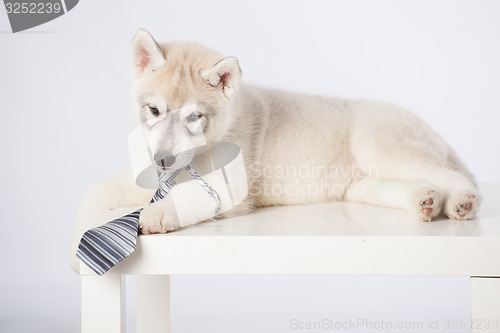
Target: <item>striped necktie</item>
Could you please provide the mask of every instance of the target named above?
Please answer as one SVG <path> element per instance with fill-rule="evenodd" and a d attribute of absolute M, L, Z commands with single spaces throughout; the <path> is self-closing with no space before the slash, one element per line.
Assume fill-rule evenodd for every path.
<path fill-rule="evenodd" d="M 140 208 L 132 213 L 87 231 L 82 235 L 76 255 L 81 260 L 98 275 L 102 275 L 112 267 L 130 255 L 136 248 L 136 244 L 138 233 L 139 216 L 143 208 Z M 159 186 L 152 199 L 151 203 L 158 201 L 165 197 L 175 184 L 175 177 L 180 173 L 181 169 L 169 174 L 158 171 Z M 207 184 L 195 171 L 189 164 L 186 169 L 192 176 L 207 192 L 217 203 L 214 216 L 218 215 L 220 210 L 220 199 L 216 191 Z"/>

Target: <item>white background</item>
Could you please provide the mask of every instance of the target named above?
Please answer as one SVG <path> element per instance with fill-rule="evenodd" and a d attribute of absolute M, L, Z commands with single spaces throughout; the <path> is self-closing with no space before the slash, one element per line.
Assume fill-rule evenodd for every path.
<path fill-rule="evenodd" d="M 87 186 L 99 179 L 112 175 L 127 164 L 127 136 L 132 127 L 128 107 L 128 66 L 130 41 L 138 27 L 147 28 L 158 41 L 189 39 L 199 41 L 226 54 L 238 57 L 244 73 L 244 82 L 269 87 L 340 96 L 388 100 L 412 109 L 442 133 L 468 165 L 479 181 L 500 181 L 498 156 L 500 108 L 500 19 L 500 1 L 369 1 L 162 1 L 82 0 L 72 11 L 56 20 L 23 33 L 11 34 L 5 10 L 0 8 L 0 143 L 1 151 L 0 194 L 2 237 L 0 243 L 0 332 L 79 332 L 79 277 L 69 269 L 69 243 L 79 199 Z M 174 327 L 180 332 L 240 332 L 293 332 L 289 320 L 354 319 L 427 321 L 432 319 L 461 318 L 469 314 L 469 296 L 467 278 L 351 277 L 201 277 L 178 277 L 173 281 Z"/>

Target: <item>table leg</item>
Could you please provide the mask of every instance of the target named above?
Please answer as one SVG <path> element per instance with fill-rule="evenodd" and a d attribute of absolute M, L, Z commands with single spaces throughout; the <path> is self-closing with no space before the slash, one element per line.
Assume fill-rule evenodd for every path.
<path fill-rule="evenodd" d="M 472 331 L 473 333 L 500 332 L 500 277 L 471 277 L 471 317 Z"/>
<path fill-rule="evenodd" d="M 81 276 L 82 318 L 82 333 L 125 333 L 125 281 L 124 276 L 118 275 L 105 275 L 101 276 L 87 275 Z"/>
<path fill-rule="evenodd" d="M 137 333 L 170 333 L 170 279 L 168 275 L 138 275 L 136 278 L 136 295 L 137 317 Z"/>

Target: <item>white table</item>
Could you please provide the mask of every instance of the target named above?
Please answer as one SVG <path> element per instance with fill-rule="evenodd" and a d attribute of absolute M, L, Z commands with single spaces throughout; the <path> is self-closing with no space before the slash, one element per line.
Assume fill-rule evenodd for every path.
<path fill-rule="evenodd" d="M 442 219 L 430 223 L 415 221 L 404 211 L 344 202 L 260 209 L 248 215 L 204 223 L 165 235 L 140 236 L 134 253 L 103 276 L 98 277 L 82 263 L 80 270 L 82 281 L 82 333 L 124 332 L 124 275 L 137 275 L 137 333 L 170 332 L 169 307 L 169 274 L 354 274 L 470 276 L 471 280 L 472 319 L 500 319 L 500 184 L 482 184 L 481 189 L 485 199 L 478 219 L 464 222 Z M 109 211 L 108 220 L 129 213 L 134 206 Z M 488 330 L 483 328 L 472 332 L 500 332 L 500 328 Z"/>

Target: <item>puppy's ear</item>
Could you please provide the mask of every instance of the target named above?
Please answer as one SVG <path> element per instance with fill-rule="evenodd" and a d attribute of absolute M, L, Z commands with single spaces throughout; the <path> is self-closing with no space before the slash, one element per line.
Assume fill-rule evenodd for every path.
<path fill-rule="evenodd" d="M 202 79 L 206 80 L 211 86 L 215 87 L 219 86 L 222 91 L 227 98 L 231 98 L 237 91 L 239 87 L 241 80 L 242 73 L 237 59 L 234 57 L 229 57 L 220 61 L 207 70 L 202 71 L 201 74 Z"/>
<path fill-rule="evenodd" d="M 166 61 L 159 46 L 150 34 L 150 33 L 143 29 L 139 29 L 136 34 L 132 42 L 131 51 L 131 70 L 133 75 L 139 75 L 145 72 L 146 70 L 151 71 L 166 65 Z"/>

